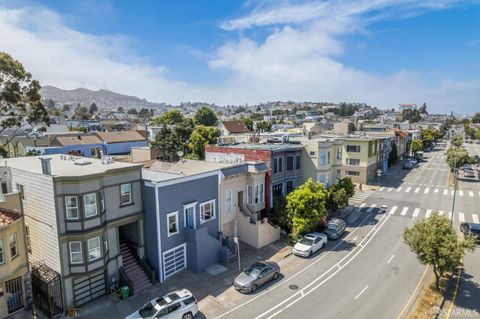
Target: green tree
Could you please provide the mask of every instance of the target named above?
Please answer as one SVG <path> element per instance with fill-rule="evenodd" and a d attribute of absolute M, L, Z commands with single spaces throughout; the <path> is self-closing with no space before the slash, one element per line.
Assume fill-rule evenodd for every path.
<path fill-rule="evenodd" d="M 338 210 L 342 209 L 347 206 L 348 206 L 348 198 L 349 200 L 346 190 L 343 188 L 337 186 L 339 185 L 333 185 L 335 186 L 331 186 L 328 190 L 328 194 L 326 202 L 326 207 L 329 211 L 333 212 L 337 212 Z"/>
<path fill-rule="evenodd" d="M 453 146 L 458 147 L 459 147 L 463 144 L 463 140 L 462 136 L 458 135 L 457 135 L 453 137 L 452 142 L 451 142 Z"/>
<path fill-rule="evenodd" d="M 177 136 L 174 130 L 168 127 L 164 124 L 160 130 L 155 137 L 155 141 L 152 144 L 153 147 L 161 149 L 163 151 L 164 155 L 168 156 L 173 159 L 177 159 L 177 151 L 181 150 L 181 146 L 178 142 Z"/>
<path fill-rule="evenodd" d="M 78 104 L 74 111 L 74 117 L 77 119 L 82 120 L 86 120 L 90 119 L 89 110 L 88 108 L 79 104 Z"/>
<path fill-rule="evenodd" d="M 287 208 L 289 222 L 292 227 L 292 238 L 295 239 L 308 232 L 315 230 L 318 224 L 327 214 L 325 207 L 327 196 L 327 191 L 322 183 L 318 182 L 313 182 L 311 178 L 308 181 L 287 195 L 287 201 L 286 210 Z"/>
<path fill-rule="evenodd" d="M 133 115 L 137 115 L 138 113 L 138 111 L 134 108 L 130 108 L 127 112 L 127 114 Z"/>
<path fill-rule="evenodd" d="M 415 153 L 414 154 L 423 149 L 423 142 L 420 140 L 413 140 L 410 145 L 410 150 L 411 148 L 412 153 Z"/>
<path fill-rule="evenodd" d="M 404 120 L 408 120 L 411 123 L 419 122 L 422 118 L 419 110 L 413 109 L 415 110 L 409 110 L 407 109 L 402 111 L 402 116 Z"/>
<path fill-rule="evenodd" d="M 89 114 L 93 114 L 97 112 L 98 112 L 98 108 L 96 104 L 94 103 L 92 103 L 89 108 Z"/>
<path fill-rule="evenodd" d="M 52 110 L 56 108 L 55 103 L 53 100 L 49 99 L 47 101 L 47 110 Z"/>
<path fill-rule="evenodd" d="M 124 108 L 120 106 L 120 107 L 117 108 L 117 112 L 120 113 L 125 113 L 125 112 Z"/>
<path fill-rule="evenodd" d="M 411 251 L 415 253 L 422 264 L 432 266 L 435 277 L 435 282 L 437 289 L 440 289 L 440 279 L 444 276 L 445 272 L 452 270 L 466 251 L 473 251 L 475 248 L 475 241 L 473 237 L 469 236 L 463 241 L 459 240 L 458 236 L 454 228 L 450 224 L 450 220 L 435 213 L 432 216 L 420 222 L 415 223 L 413 227 L 405 229 L 403 237 L 405 242 L 409 247 Z"/>
<path fill-rule="evenodd" d="M 208 126 L 213 126 L 217 125 L 218 119 L 218 118 L 215 112 L 211 109 L 207 107 L 203 107 L 199 109 L 198 109 L 196 113 L 194 118 L 195 124 L 199 125 Z"/>
<path fill-rule="evenodd" d="M 457 169 L 464 166 L 466 164 L 470 164 L 476 162 L 470 156 L 468 152 L 465 148 L 455 147 L 451 147 L 447 152 L 447 156 L 446 161 L 452 171 L 456 168 Z"/>
<path fill-rule="evenodd" d="M 0 52 L 0 114 L 4 115 L 0 121 L 0 135 L 6 130 L 18 128 L 27 123 L 33 126 L 41 126 L 41 131 L 45 130 L 49 123 L 48 113 L 41 100 L 41 96 L 39 92 L 40 88 L 39 82 L 33 79 L 30 73 L 27 72 L 19 61 L 14 60 L 8 53 Z M 4 145 L 9 143 L 16 135 L 11 133 L 8 138 L 4 140 Z"/>
<path fill-rule="evenodd" d="M 254 129 L 254 124 L 253 120 L 249 117 L 245 118 L 243 120 L 244 125 L 248 128 L 248 130 L 252 132 Z"/>
<path fill-rule="evenodd" d="M 64 104 L 66 105 L 63 105 L 62 111 L 65 112 L 69 112 L 70 110 L 70 106 L 68 104 Z"/>
<path fill-rule="evenodd" d="M 269 121 L 262 121 L 258 123 L 257 123 L 256 127 L 258 131 L 259 130 L 266 132 L 270 132 L 272 129 L 272 123 Z"/>
<path fill-rule="evenodd" d="M 480 128 L 477 128 L 475 135 L 475 138 L 478 140 L 480 140 Z"/>
<path fill-rule="evenodd" d="M 139 111 L 138 115 L 139 113 L 139 116 L 143 117 L 147 117 L 151 114 L 150 113 L 149 109 L 145 108 L 143 108 Z"/>
<path fill-rule="evenodd" d="M 200 125 L 197 125 L 190 136 L 189 145 L 190 152 L 188 158 L 195 159 L 204 159 L 204 149 L 206 145 L 212 144 L 216 144 L 218 139 L 220 136 L 220 130 L 216 127 Z"/>
<path fill-rule="evenodd" d="M 355 186 L 351 178 L 349 177 L 344 177 L 338 181 L 337 186 L 345 190 L 348 198 L 351 198 L 355 193 Z"/>
<path fill-rule="evenodd" d="M 152 120 L 152 124 L 155 125 L 159 125 L 163 124 L 170 125 L 174 125 L 183 122 L 185 119 L 183 115 L 179 110 L 175 109 L 174 109 L 167 112 L 162 115 L 156 117 Z"/>
<path fill-rule="evenodd" d="M 428 115 L 427 108 L 427 107 L 426 103 L 423 103 L 423 104 L 419 109 L 420 114 L 423 114 Z"/>
<path fill-rule="evenodd" d="M 472 123 L 480 123 L 480 112 L 478 112 L 474 114 L 471 119 Z"/>

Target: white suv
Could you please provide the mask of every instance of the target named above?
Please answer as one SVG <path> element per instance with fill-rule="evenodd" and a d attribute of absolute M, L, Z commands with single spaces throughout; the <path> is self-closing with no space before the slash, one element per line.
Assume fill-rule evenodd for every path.
<path fill-rule="evenodd" d="M 197 314 L 198 310 L 197 301 L 190 291 L 186 289 L 182 289 L 168 294 L 162 297 L 154 299 L 135 312 L 125 318 L 126 319 L 192 319 Z"/>
<path fill-rule="evenodd" d="M 317 251 L 324 247 L 328 241 L 326 234 L 315 232 L 317 233 L 311 233 L 304 236 L 300 241 L 296 243 L 293 249 L 293 253 L 298 256 L 307 257 L 313 255 Z"/>

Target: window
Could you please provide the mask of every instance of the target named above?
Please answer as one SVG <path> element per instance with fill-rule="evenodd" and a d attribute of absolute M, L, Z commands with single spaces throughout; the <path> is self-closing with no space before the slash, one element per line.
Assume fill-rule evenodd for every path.
<path fill-rule="evenodd" d="M 255 204 L 258 204 L 259 202 L 259 185 L 255 185 Z"/>
<path fill-rule="evenodd" d="M 20 192 L 22 200 L 26 199 L 25 198 L 24 193 L 24 186 L 22 184 L 18 184 L 17 182 L 16 187 L 16 189 Z"/>
<path fill-rule="evenodd" d="M 29 253 L 33 252 L 31 250 L 31 246 L 30 235 L 29 226 L 27 225 L 25 225 L 25 235 L 27 250 Z"/>
<path fill-rule="evenodd" d="M 99 192 L 100 201 L 101 207 L 101 212 L 104 212 L 106 208 L 105 205 L 105 198 L 104 191 L 102 188 Z"/>
<path fill-rule="evenodd" d="M 320 152 L 320 165 L 326 165 L 327 163 L 327 157 L 326 152 Z"/>
<path fill-rule="evenodd" d="M 226 208 L 228 212 L 231 212 L 233 210 L 232 199 L 232 190 L 227 190 L 226 193 Z"/>
<path fill-rule="evenodd" d="M 351 176 L 358 176 L 360 175 L 358 171 L 346 171 L 346 175 Z"/>
<path fill-rule="evenodd" d="M 316 157 L 316 152 L 314 151 L 309 151 L 309 156 L 312 157 Z"/>
<path fill-rule="evenodd" d="M 347 152 L 360 152 L 360 146 L 356 145 L 347 145 L 346 148 L 347 148 Z"/>
<path fill-rule="evenodd" d="M 341 178 L 341 170 L 339 169 L 337 169 L 336 173 L 336 177 L 339 181 Z"/>
<path fill-rule="evenodd" d="M 264 202 L 264 184 L 260 184 L 260 201 L 263 202 Z"/>
<path fill-rule="evenodd" d="M 279 157 L 281 158 L 278 158 L 278 172 L 282 172 L 283 170 L 283 158 Z"/>
<path fill-rule="evenodd" d="M 325 183 L 325 176 L 324 175 L 320 175 L 319 178 L 319 182 L 324 183 Z"/>
<path fill-rule="evenodd" d="M 252 203 L 253 205 L 253 186 L 249 185 L 247 187 L 247 204 L 251 205 Z"/>
<path fill-rule="evenodd" d="M 4 254 L 3 241 L 4 240 L 0 239 L 0 264 L 3 264 L 4 262 Z"/>
<path fill-rule="evenodd" d="M 337 148 L 337 160 L 341 160 L 342 158 L 342 150 L 339 146 L 339 148 Z"/>
<path fill-rule="evenodd" d="M 185 205 L 184 206 L 184 227 L 192 229 L 196 228 L 195 213 L 196 202 Z"/>
<path fill-rule="evenodd" d="M 9 238 L 10 252 L 11 259 L 13 259 L 18 256 L 17 238 L 17 237 L 16 233 L 12 233 Z"/>
<path fill-rule="evenodd" d="M 346 165 L 349 165 L 356 166 L 360 165 L 360 159 L 348 158 L 346 158 Z"/>
<path fill-rule="evenodd" d="M 286 159 L 286 170 L 288 171 L 293 170 L 294 164 L 294 157 L 292 156 L 287 156 Z"/>
<path fill-rule="evenodd" d="M 168 232 L 168 237 L 169 237 L 178 233 L 179 233 L 178 222 L 178 211 L 176 212 L 174 212 L 167 214 Z"/>
<path fill-rule="evenodd" d="M 274 173 L 277 173 L 278 171 L 278 160 L 276 157 L 274 160 Z"/>
<path fill-rule="evenodd" d="M 330 164 L 331 162 L 331 153 L 329 150 L 327 153 L 327 164 Z"/>
<path fill-rule="evenodd" d="M 94 237 L 96 238 L 89 239 L 87 243 L 88 247 L 88 249 L 89 261 L 93 261 L 98 259 L 101 257 L 100 238 L 98 237 Z"/>
<path fill-rule="evenodd" d="M 78 208 L 77 197 L 75 196 L 67 196 L 65 197 L 65 201 L 66 213 L 67 219 L 78 219 L 79 217 Z"/>
<path fill-rule="evenodd" d="M 200 222 L 203 223 L 213 219 L 215 219 L 215 200 L 211 200 L 211 201 L 200 204 Z"/>
<path fill-rule="evenodd" d="M 95 193 L 91 193 L 91 194 L 84 195 L 83 200 L 84 198 L 84 209 L 85 217 L 89 217 L 97 215 L 97 208 L 96 195 Z"/>
<path fill-rule="evenodd" d="M 301 159 L 300 155 L 296 155 L 296 162 L 295 169 L 300 169 L 301 165 Z"/>
<path fill-rule="evenodd" d="M 109 249 L 108 246 L 108 235 L 106 231 L 103 235 L 104 244 L 104 248 L 105 254 L 107 253 Z"/>
<path fill-rule="evenodd" d="M 292 192 L 294 188 L 293 185 L 293 181 L 287 181 L 286 184 L 286 192 L 288 193 Z"/>
<path fill-rule="evenodd" d="M 132 199 L 131 184 L 123 184 L 120 186 L 121 192 L 121 205 L 124 205 L 132 203 Z"/>
<path fill-rule="evenodd" d="M 79 264 L 83 262 L 82 243 L 80 242 L 71 242 L 69 243 L 70 253 L 70 260 L 71 264 Z"/>

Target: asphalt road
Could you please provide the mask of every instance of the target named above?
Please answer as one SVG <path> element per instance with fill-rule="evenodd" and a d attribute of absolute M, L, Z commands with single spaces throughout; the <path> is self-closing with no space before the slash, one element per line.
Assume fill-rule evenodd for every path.
<path fill-rule="evenodd" d="M 273 283 L 251 295 L 244 296 L 217 314 L 215 318 L 287 318 L 304 317 L 325 318 L 402 318 L 413 301 L 418 283 L 426 268 L 419 263 L 403 242 L 402 235 L 405 228 L 411 226 L 416 220 L 424 218 L 436 210 L 448 217 L 453 215 L 456 225 L 462 220 L 475 218 L 475 205 L 480 198 L 479 190 L 471 195 L 466 187 L 461 196 L 457 193 L 457 203 L 454 213 L 451 215 L 453 192 L 448 186 L 448 170 L 443 149 L 437 149 L 430 153 L 426 153 L 427 161 L 410 171 L 402 170 L 400 166 L 392 170 L 382 177 L 380 189 L 372 194 L 361 203 L 363 214 L 356 225 L 350 225 L 349 232 L 341 241 L 329 242 L 326 249 L 312 258 L 295 274 Z M 380 208 L 383 204 L 387 207 L 383 214 Z M 294 255 L 287 258 L 299 258 Z"/>

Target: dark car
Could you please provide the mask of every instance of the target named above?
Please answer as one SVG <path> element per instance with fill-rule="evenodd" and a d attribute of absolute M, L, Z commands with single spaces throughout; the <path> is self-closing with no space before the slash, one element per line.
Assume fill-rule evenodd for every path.
<path fill-rule="evenodd" d="M 460 229 L 462 233 L 463 233 L 465 237 L 470 234 L 474 235 L 476 238 L 477 243 L 480 244 L 480 224 L 478 223 L 463 223 L 460 225 Z"/>
<path fill-rule="evenodd" d="M 403 169 L 405 170 L 409 170 L 413 168 L 413 165 L 411 161 L 408 160 L 404 162 L 403 165 Z"/>
<path fill-rule="evenodd" d="M 328 239 L 336 240 L 340 238 L 345 231 L 346 229 L 346 223 L 342 219 L 336 218 L 332 218 L 328 223 L 325 230 L 324 231 L 327 235 Z"/>
<path fill-rule="evenodd" d="M 279 277 L 280 271 L 280 267 L 275 262 L 267 261 L 258 261 L 246 269 L 236 277 L 234 281 L 234 285 L 235 289 L 241 292 L 248 293 L 254 292 L 258 287 L 262 285 L 271 280 L 275 280 Z"/>

